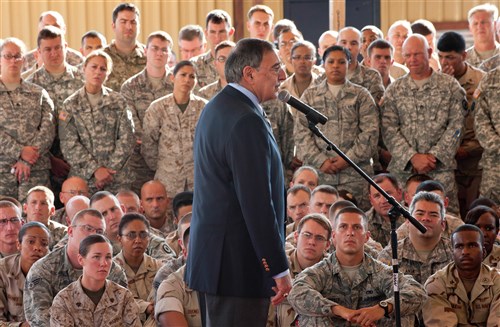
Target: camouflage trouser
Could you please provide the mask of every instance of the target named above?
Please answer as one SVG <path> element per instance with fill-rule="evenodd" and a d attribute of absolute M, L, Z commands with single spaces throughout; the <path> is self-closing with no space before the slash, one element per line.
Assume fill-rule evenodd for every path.
<path fill-rule="evenodd" d="M 25 200 L 28 192 L 32 187 L 39 186 L 45 186 L 50 188 L 49 169 L 45 170 L 31 171 L 29 181 L 23 181 L 20 183 L 16 180 L 15 176 L 9 172 L 10 173 L 0 173 L 0 195 L 12 197 L 18 199 L 22 204 Z"/>
<path fill-rule="evenodd" d="M 370 209 L 371 205 L 369 201 L 368 182 L 361 179 L 359 180 L 346 183 L 342 183 L 337 185 L 333 185 L 339 190 L 345 190 L 349 191 L 353 195 L 357 202 L 358 206 L 361 210 L 366 211 Z"/>
<path fill-rule="evenodd" d="M 496 202 L 497 204 L 500 203 L 500 170 L 496 167 L 488 167 L 483 169 L 483 175 L 480 188 L 480 193 L 481 195 L 490 199 Z"/>
<path fill-rule="evenodd" d="M 133 176 L 133 178 L 131 186 L 131 190 L 140 196 L 140 192 L 143 184 L 149 181 L 154 179 L 155 171 L 151 170 L 146 163 L 144 159 L 140 153 L 140 148 L 136 146 L 132 155 L 129 163 Z"/>

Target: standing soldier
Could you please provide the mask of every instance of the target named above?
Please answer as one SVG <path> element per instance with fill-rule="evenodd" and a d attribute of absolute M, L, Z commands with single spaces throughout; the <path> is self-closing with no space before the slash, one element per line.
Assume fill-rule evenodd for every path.
<path fill-rule="evenodd" d="M 486 60 L 500 53 L 500 44 L 495 41 L 495 25 L 498 15 L 498 8 L 492 4 L 487 3 L 476 6 L 469 10 L 468 15 L 469 29 L 472 34 L 474 41 L 474 45 L 467 49 L 467 62 L 473 66 L 478 67 Z"/>

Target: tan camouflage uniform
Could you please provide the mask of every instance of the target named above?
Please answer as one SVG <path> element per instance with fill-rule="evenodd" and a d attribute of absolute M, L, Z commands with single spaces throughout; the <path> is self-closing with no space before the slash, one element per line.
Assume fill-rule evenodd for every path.
<path fill-rule="evenodd" d="M 25 276 L 21 269 L 20 254 L 16 254 L 0 260 L 0 327 L 10 327 L 19 326 L 25 321 L 23 305 L 23 292 L 25 280 Z"/>
<path fill-rule="evenodd" d="M 389 219 L 385 219 L 376 212 L 372 206 L 366 213 L 368 225 L 368 229 L 372 238 L 383 246 L 381 247 L 385 247 L 390 244 L 391 238 L 391 223 Z M 396 222 L 397 227 L 404 225 L 405 220 L 403 216 L 399 216 Z"/>
<path fill-rule="evenodd" d="M 182 256 L 182 250 L 178 242 L 178 237 L 177 230 L 175 230 L 171 232 L 165 237 L 165 241 L 174 252 L 176 256 Z"/>
<path fill-rule="evenodd" d="M 496 244 L 494 244 L 491 252 L 482 262 L 486 264 L 492 268 L 495 268 L 500 271 L 500 245 Z"/>
<path fill-rule="evenodd" d="M 189 104 L 183 113 L 174 101 L 173 93 L 152 102 L 144 117 L 141 152 L 150 169 L 156 170 L 155 178 L 161 181 L 166 188 L 168 197 L 172 198 L 178 193 L 187 190 L 192 190 L 194 180 L 193 144 L 195 128 L 200 114 L 207 101 L 191 93 Z"/>
<path fill-rule="evenodd" d="M 76 175 L 87 181 L 91 195 L 96 192 L 94 173 L 98 168 L 103 166 L 115 170 L 112 182 L 103 188 L 115 194 L 121 188 L 129 188 L 132 178 L 128 162 L 135 143 L 132 115 L 124 98 L 118 93 L 103 87 L 103 93 L 98 108 L 93 108 L 87 97 L 84 87 L 68 98 L 64 103 L 63 110 L 59 115 L 59 134 L 61 141 L 61 148 L 65 158 L 71 166 L 70 176 Z"/>
<path fill-rule="evenodd" d="M 194 63 L 196 67 L 197 85 L 194 87 L 198 90 L 218 80 L 219 76 L 216 69 L 214 64 L 215 58 L 212 57 L 211 51 L 207 52 L 197 56 L 190 59 L 190 61 Z"/>
<path fill-rule="evenodd" d="M 500 274 L 494 269 L 482 264 L 480 273 L 477 278 L 469 298 L 466 290 L 459 276 L 454 261 L 430 277 L 425 284 L 425 288 L 428 295 L 428 298 L 422 310 L 425 324 L 426 327 L 439 327 L 456 326 L 460 327 L 473 326 L 485 326 L 490 327 L 499 326 L 500 320 Z"/>
<path fill-rule="evenodd" d="M 160 314 L 169 311 L 176 311 L 182 313 L 185 317 L 190 327 L 201 327 L 201 314 L 199 304 L 197 291 L 191 289 L 185 284 L 184 277 L 185 265 L 173 273 L 165 280 L 160 284 L 157 295 L 157 301 L 155 307 L 155 317 L 157 321 Z"/>
<path fill-rule="evenodd" d="M 25 310 L 25 315 L 27 320 L 31 326 L 44 327 L 49 327 L 49 310 L 55 296 L 61 290 L 78 279 L 82 274 L 82 270 L 73 267 L 68 258 L 66 251 L 67 246 L 55 250 L 33 264 L 26 278 L 24 289 L 24 297 L 23 302 Z M 124 287 L 127 287 L 127 279 L 124 270 L 113 262 L 107 279 L 115 282 Z"/>
<path fill-rule="evenodd" d="M 373 170 L 370 164 L 370 159 L 376 150 L 379 133 L 379 115 L 378 110 L 372 98 L 367 90 L 348 81 L 344 85 L 335 99 L 329 90 L 325 79 L 321 84 L 308 88 L 304 93 L 301 99 L 308 104 L 326 116 L 330 119 L 324 126 L 320 126 L 321 131 L 354 162 L 369 175 L 373 175 Z M 338 156 L 335 152 L 326 150 L 326 144 L 308 129 L 305 116 L 301 115 L 299 119 L 295 121 L 294 137 L 297 147 L 297 157 L 303 161 L 305 165 L 310 165 L 318 170 L 327 159 Z M 368 183 L 350 166 L 336 174 L 325 174 L 320 172 L 320 184 L 329 184 L 340 189 L 346 189 L 353 193 L 360 204 L 360 208 L 367 210 L 369 206 L 368 200 Z"/>
<path fill-rule="evenodd" d="M 392 269 L 367 255 L 366 254 L 355 278 L 351 281 L 338 262 L 334 252 L 318 264 L 306 269 L 294 279 L 292 289 L 287 299 L 299 315 L 299 326 L 352 326 L 345 320 L 332 315 L 332 306 L 339 305 L 352 309 L 356 309 L 373 306 L 384 300 L 394 304 L 393 293 L 393 281 Z M 420 310 L 426 298 L 423 287 L 410 276 L 399 273 L 399 285 L 401 306 L 402 326 L 413 326 L 414 314 Z M 395 326 L 394 311 L 390 313 L 390 318 L 382 318 L 376 322 L 377 327 Z M 411 324 L 405 323 L 410 320 Z"/>
<path fill-rule="evenodd" d="M 464 224 L 464 223 L 461 219 L 449 214 L 445 214 L 445 227 L 443 232 L 442 233 L 442 237 L 448 238 L 451 239 L 451 235 L 454 230 L 458 227 Z M 398 240 L 401 240 L 409 236 L 408 224 L 406 223 L 400 226 L 397 230 L 397 236 Z"/>
<path fill-rule="evenodd" d="M 157 301 L 157 292 L 160 285 L 162 281 L 166 280 L 172 273 L 176 271 L 180 268 L 186 263 L 183 255 L 181 255 L 176 258 L 172 258 L 171 260 L 166 261 L 164 265 L 159 269 L 155 276 L 153 283 L 153 291 L 155 302 Z"/>
<path fill-rule="evenodd" d="M 500 65 L 500 54 L 498 54 L 484 61 L 479 67 L 479 69 L 483 70 L 484 72 L 488 72 L 496 68 Z"/>
<path fill-rule="evenodd" d="M 456 165 L 455 157 L 464 123 L 464 114 L 465 92 L 452 76 L 434 72 L 420 89 L 409 74 L 397 80 L 389 86 L 385 93 L 382 108 L 382 130 L 383 140 L 393 157 L 387 169 L 401 181 L 407 180 L 414 171 L 410 161 L 413 155 L 426 153 L 434 155 L 437 160 L 435 169 L 427 174 L 442 183 L 450 200 L 449 210 L 454 213 L 458 213 L 457 187 L 454 176 Z"/>
<path fill-rule="evenodd" d="M 389 72 L 390 76 L 394 78 L 394 80 L 395 80 L 405 75 L 409 72 L 409 69 L 404 65 L 394 62 L 391 66 Z"/>
<path fill-rule="evenodd" d="M 4 84 L 0 82 L 0 194 L 14 197 L 23 203 L 29 189 L 38 185 L 49 186 L 49 172 L 50 168 L 49 151 L 55 136 L 54 113 L 54 105 L 47 92 L 39 86 L 28 82 L 22 81 L 20 86 L 13 91 L 9 91 Z M 30 180 L 19 183 L 11 172 L 12 166 L 20 160 L 21 151 L 24 146 L 37 146 L 40 154 L 38 161 L 31 167 Z"/>
<path fill-rule="evenodd" d="M 214 96 L 222 90 L 222 86 L 220 80 L 218 80 L 201 88 L 197 93 L 197 95 L 209 101 L 211 100 L 213 96 Z"/>
<path fill-rule="evenodd" d="M 50 309 L 50 326 L 57 327 L 73 326 L 118 327 L 125 327 L 129 326 L 142 327 L 138 313 L 138 308 L 133 298 L 132 294 L 128 289 L 117 284 L 109 280 L 106 280 L 105 291 L 97 305 L 87 296 L 82 287 L 81 276 L 78 280 L 72 283 L 57 294 Z"/>
<path fill-rule="evenodd" d="M 293 96 L 299 99 L 300 99 L 301 95 L 298 94 L 298 91 L 296 85 L 295 78 L 295 74 L 293 74 L 284 81 L 282 83 L 280 86 L 280 90 L 286 90 Z M 321 76 L 313 72 L 311 72 L 311 82 L 308 88 L 319 84 L 322 80 Z M 299 111 L 293 108 L 292 109 L 292 113 L 295 119 L 299 115 Z"/>
<path fill-rule="evenodd" d="M 169 94 L 173 92 L 173 84 L 169 78 L 170 73 L 168 70 L 161 81 L 161 86 L 153 90 L 153 86 L 148 77 L 146 68 L 139 73 L 133 76 L 123 83 L 120 91 L 126 100 L 132 113 L 135 130 L 135 135 L 138 140 L 142 139 L 143 124 L 145 112 L 153 101 Z M 130 168 L 134 171 L 135 179 L 132 184 L 132 190 L 139 194 L 142 186 L 146 182 L 153 179 L 155 172 L 148 167 L 140 152 L 141 148 L 140 144 L 136 142 L 130 162 Z"/>
<path fill-rule="evenodd" d="M 472 46 L 466 50 L 467 55 L 466 58 L 466 62 L 475 67 L 478 68 L 485 60 L 490 59 L 488 58 L 482 59 L 479 54 L 475 49 L 474 46 Z M 499 54 L 500 52 L 500 44 L 497 42 L 495 42 L 495 50 L 491 57 L 490 58 L 494 56 Z"/>
<path fill-rule="evenodd" d="M 475 129 L 477 138 L 484 150 L 480 164 L 483 170 L 483 175 L 480 188 L 480 194 L 500 204 L 500 171 L 499 167 L 500 157 L 500 94 L 499 90 L 500 86 L 500 67 L 487 74 L 481 82 L 478 88 L 476 100 L 476 111 Z"/>
<path fill-rule="evenodd" d="M 51 236 L 49 247 L 51 251 L 57 243 L 64 238 L 67 234 L 67 226 L 63 225 L 52 220 L 49 220 L 47 226 L 50 232 Z"/>
<path fill-rule="evenodd" d="M 145 254 L 151 257 L 164 263 L 170 260 L 175 257 L 175 254 L 171 248 L 166 244 L 165 240 L 159 237 L 153 236 L 155 235 L 150 235 L 150 240 L 147 248 Z M 113 256 L 117 256 L 120 252 L 122 250 L 120 242 L 116 241 L 111 241 L 112 244 Z"/>
<path fill-rule="evenodd" d="M 114 39 L 110 44 L 103 49 L 111 58 L 113 62 L 112 71 L 105 83 L 106 86 L 117 92 L 119 92 L 123 83 L 128 79 L 143 70 L 146 66 L 145 45 L 144 45 L 136 41 L 136 47 L 130 54 L 124 55 L 117 50 Z"/>

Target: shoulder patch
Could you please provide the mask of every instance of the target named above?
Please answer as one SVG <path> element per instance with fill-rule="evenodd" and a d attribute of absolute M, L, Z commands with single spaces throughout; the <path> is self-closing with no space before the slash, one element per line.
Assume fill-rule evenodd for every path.
<path fill-rule="evenodd" d="M 163 243 L 163 249 L 166 253 L 171 254 L 173 253 L 172 249 L 165 243 L 164 245 Z"/>
<path fill-rule="evenodd" d="M 67 112 L 63 111 L 61 111 L 59 115 L 59 120 L 65 121 L 69 118 L 69 114 Z"/>
<path fill-rule="evenodd" d="M 42 280 L 43 279 L 39 277 L 35 277 L 28 281 L 27 279 L 26 283 L 26 287 L 30 290 L 34 289 Z"/>

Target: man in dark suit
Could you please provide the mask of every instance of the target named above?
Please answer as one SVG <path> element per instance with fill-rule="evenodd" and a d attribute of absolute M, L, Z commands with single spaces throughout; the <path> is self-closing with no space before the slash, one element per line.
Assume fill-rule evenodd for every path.
<path fill-rule="evenodd" d="M 276 98 L 279 85 L 286 77 L 272 43 L 256 39 L 242 39 L 237 45 L 226 61 L 225 74 L 229 84 L 206 105 L 199 119 L 195 135 L 194 148 L 194 160 L 195 164 L 193 214 L 191 225 L 191 240 L 186 272 L 186 281 L 189 287 L 199 292 L 204 326 L 265 326 L 270 298 L 274 305 L 284 300 L 291 288 L 291 281 L 284 249 L 284 180 L 279 151 L 270 126 L 259 103 Z"/>

